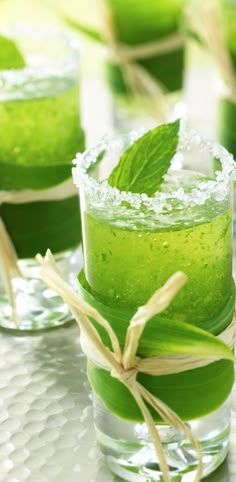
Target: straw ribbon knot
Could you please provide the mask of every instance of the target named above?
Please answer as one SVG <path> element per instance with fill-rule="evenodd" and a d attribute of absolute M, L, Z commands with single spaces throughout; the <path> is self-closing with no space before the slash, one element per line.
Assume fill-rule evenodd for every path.
<path fill-rule="evenodd" d="M 138 367 L 136 366 L 126 369 L 122 366 L 121 365 L 119 370 L 115 369 L 112 369 L 111 372 L 111 376 L 114 378 L 116 378 L 125 385 L 134 383 L 136 379 L 138 372 Z"/>

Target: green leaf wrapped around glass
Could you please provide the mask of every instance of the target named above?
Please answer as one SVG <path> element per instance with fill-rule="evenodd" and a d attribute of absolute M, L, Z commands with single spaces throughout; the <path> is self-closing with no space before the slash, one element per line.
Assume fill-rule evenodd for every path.
<path fill-rule="evenodd" d="M 74 171 L 74 181 L 80 190 L 84 260 L 84 269 L 79 275 L 79 287 L 81 295 L 108 320 L 123 347 L 129 321 L 139 306 L 145 305 L 150 296 L 176 272 L 181 271 L 187 275 L 187 282 L 164 312 L 153 317 L 146 326 L 140 340 L 137 356 L 142 358 L 163 355 L 172 356 L 193 355 L 212 358 L 206 366 L 195 366 L 183 372 L 158 376 L 139 373 L 137 380 L 154 395 L 165 403 L 185 421 L 202 444 L 204 476 L 213 471 L 224 459 L 228 449 L 230 414 L 229 398 L 234 376 L 231 352 L 232 345 L 235 290 L 232 275 L 232 212 L 229 200 L 231 174 L 234 168 L 233 158 L 221 147 L 192 134 L 179 133 L 179 120 L 171 124 L 162 125 L 142 135 L 138 132 L 102 141 L 99 145 L 79 156 Z M 92 360 L 88 360 L 88 376 L 95 394 L 95 423 L 98 442 L 112 470 L 126 480 L 163 480 L 147 430 L 138 407 L 131 394 L 124 385 Z M 179 430 L 163 424 L 162 418 L 151 409 L 160 433 L 172 480 L 181 480 L 181 474 L 196 471 L 196 454 Z M 216 356 L 215 338 L 226 334 L 228 355 Z M 105 331 L 94 321 L 104 344 L 110 348 L 110 342 Z M 215 157 L 220 161 L 221 170 L 213 173 L 212 167 Z M 191 171 L 177 169 L 178 164 L 193 166 Z M 205 169 L 199 172 L 199 157 Z"/>
<path fill-rule="evenodd" d="M 0 35 L 0 82 L 1 86 L 0 101 L 0 213 L 1 225 L 9 237 L 18 259 L 19 275 L 9 281 L 7 267 L 7 245 L 4 249 L 3 238 L 1 246 L 2 272 L 2 277 L 10 291 L 11 307 L 3 287 L 0 292 L 0 325 L 6 328 L 20 330 L 31 330 L 48 328 L 63 324 L 70 319 L 69 311 L 53 293 L 45 293 L 38 278 L 35 262 L 31 260 L 38 252 L 43 253 L 48 247 L 58 256 L 65 272 L 69 273 L 75 260 L 72 254 L 81 242 L 79 203 L 78 196 L 71 181 L 72 160 L 77 152 L 84 149 L 84 135 L 80 125 L 78 79 L 78 49 L 72 38 L 58 31 L 53 32 L 19 27 L 9 37 Z"/>
<path fill-rule="evenodd" d="M 105 76 L 114 101 L 114 123 L 116 127 L 128 128 L 135 127 L 140 124 L 149 126 L 158 121 L 166 120 L 168 116 L 173 115 L 183 85 L 185 62 L 185 44 L 183 26 L 184 8 L 186 4 L 186 0 L 122 0 L 101 0 L 98 4 L 102 27 L 100 31 L 93 30 L 88 26 L 80 23 L 73 19 L 67 19 L 72 27 L 98 44 L 106 45 L 108 54 L 105 63 Z"/>

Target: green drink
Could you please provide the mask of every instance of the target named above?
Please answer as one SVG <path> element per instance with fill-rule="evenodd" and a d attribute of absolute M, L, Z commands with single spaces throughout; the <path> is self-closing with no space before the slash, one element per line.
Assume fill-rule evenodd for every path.
<path fill-rule="evenodd" d="M 127 138 L 105 142 L 85 154 L 80 165 L 75 169 L 74 180 L 80 188 L 81 198 L 84 259 L 84 272 L 79 277 L 81 294 L 111 323 L 123 347 L 128 323 L 138 306 L 145 304 L 155 290 L 162 286 L 173 273 L 180 270 L 187 275 L 188 281 L 168 308 L 162 314 L 151 319 L 141 338 L 137 354 L 140 358 L 156 356 L 154 337 L 158 338 L 158 320 L 174 320 L 197 326 L 217 335 L 231 323 L 234 310 L 234 286 L 232 278 L 232 211 L 228 200 L 230 174 L 233 168 L 233 160 L 223 149 L 194 137 L 183 137 L 177 155 L 197 166 L 200 155 L 206 168 L 203 173 L 170 169 L 158 191 L 153 197 L 142 194 L 121 191 L 108 185 L 105 179 L 124 150 L 132 141 L 133 135 Z M 203 444 L 204 475 L 210 473 L 226 456 L 229 425 L 229 412 L 227 399 L 233 385 L 233 367 L 231 362 L 221 360 L 200 368 L 173 375 L 152 376 L 143 374 L 138 375 L 139 382 L 170 407 L 184 420 L 188 422 L 193 431 Z M 95 394 L 95 423 L 98 441 L 112 470 L 127 480 L 136 480 L 134 472 L 151 480 L 162 480 L 153 452 L 148 454 L 149 438 L 139 409 L 126 387 L 89 359 L 88 366 L 88 376 Z M 196 459 L 179 432 L 167 426 L 162 426 L 161 435 L 173 479 L 178 481 L 177 474 L 191 471 L 196 465 Z M 100 167 L 99 183 L 87 168 L 95 162 L 100 152 L 104 152 Z M 215 177 L 209 171 L 214 156 L 222 163 L 222 173 L 218 172 Z M 104 343 L 110 346 L 103 330 L 95 324 Z M 157 424 L 162 424 L 161 417 L 152 412 Z M 171 338 L 171 331 L 166 335 Z"/>
<path fill-rule="evenodd" d="M 50 77 L 44 79 L 44 83 L 40 90 L 40 82 L 35 79 L 30 94 L 23 86 L 19 98 L 15 98 L 20 93 L 5 92 L 1 93 L 0 113 L 1 151 L 1 167 L 4 162 L 12 165 L 16 164 L 23 167 L 33 166 L 67 166 L 69 175 L 69 166 L 78 146 L 82 149 L 83 145 L 82 131 L 79 125 L 78 108 L 79 91 L 74 79 L 67 78 L 61 79 Z M 6 188 L 7 181 L 1 176 L 1 185 Z M 27 180 L 24 187 L 28 187 Z M 45 182 L 41 181 L 43 188 Z"/>
<path fill-rule="evenodd" d="M 133 308 L 143 305 L 156 289 L 162 286 L 165 282 L 174 272 L 182 270 L 188 277 L 188 282 L 168 309 L 168 315 L 188 323 L 192 318 L 192 323 L 197 325 L 217 315 L 227 303 L 232 286 L 231 224 L 231 211 L 224 206 L 218 211 L 218 206 L 205 206 L 201 213 L 202 219 L 192 209 L 192 219 L 186 220 L 174 220 L 175 212 L 171 217 L 168 224 L 163 225 L 160 221 L 151 218 L 146 220 L 146 226 L 137 220 L 130 222 L 122 218 L 113 220 L 108 218 L 101 219 L 100 215 L 96 218 L 96 212 L 84 215 L 84 236 L 85 271 L 86 277 L 95 297 L 99 298 L 103 303 L 113 306 Z M 175 181 L 175 187 L 182 186 L 181 179 L 177 177 L 178 173 L 173 173 Z M 190 176 L 186 179 L 198 188 L 199 181 Z"/>
<path fill-rule="evenodd" d="M 183 12 L 187 0 L 160 0 L 157 2 L 153 0 L 140 1 L 138 4 L 133 0 L 106 0 L 109 8 L 113 16 L 117 35 L 121 43 L 129 45 L 135 45 L 148 43 L 158 39 L 162 39 L 174 34 L 180 32 Z M 184 63 L 184 50 L 183 46 L 175 50 L 170 51 L 160 55 L 156 54 L 146 59 L 139 60 L 141 65 L 170 92 L 176 91 L 181 89 L 183 81 Z M 111 88 L 118 93 L 123 93 L 126 89 L 124 79 L 122 79 L 122 74 L 108 69 L 108 77 L 111 83 Z"/>
<path fill-rule="evenodd" d="M 32 189 L 36 190 L 49 188 L 63 182 L 71 176 L 71 161 L 77 150 L 83 148 L 83 134 L 79 125 L 78 110 L 78 88 L 73 79 L 59 79 L 55 78 L 44 79 L 44 87 L 40 93 L 38 82 L 35 78 L 33 97 L 29 97 L 22 91 L 22 98 L 16 100 L 6 97 L 0 104 L 0 130 L 2 141 L 0 151 L 0 189 Z M 80 242 L 80 229 L 74 227 L 74 222 L 79 223 L 79 207 L 78 196 L 74 195 L 65 200 L 14 205 L 5 203 L 0 208 L 0 213 L 7 227 L 15 246 L 19 258 L 31 258 L 39 251 L 44 253 L 49 245 L 54 253 L 73 248 Z"/>
<path fill-rule="evenodd" d="M 72 188 L 63 194 L 64 184 L 70 185 L 72 160 L 76 152 L 84 149 L 84 136 L 80 125 L 78 77 L 78 51 L 71 38 L 59 32 L 53 34 L 47 31 L 35 32 L 19 29 L 15 34 L 16 45 L 22 53 L 25 63 L 21 67 L 16 64 L 16 68 L 0 70 L 1 91 L 0 96 L 0 191 L 6 193 L 5 201 L 0 202 L 0 216 L 15 248 L 25 279 L 16 281 L 14 287 L 16 303 L 16 311 L 21 311 L 16 326 L 11 319 L 11 312 L 3 290 L 0 303 L 1 327 L 24 330 L 48 328 L 62 324 L 70 318 L 68 311 L 64 310 L 58 297 L 51 295 L 49 302 L 45 299 L 35 267 L 35 262 L 31 259 L 39 252 L 44 253 L 48 246 L 58 256 L 67 275 L 71 269 L 70 262 L 71 252 L 77 248 L 81 240 L 79 202 L 77 194 Z M 22 202 L 11 199 L 11 192 L 23 194 L 29 190 L 33 192 L 32 198 Z M 48 194 L 52 188 L 57 188 L 59 193 L 55 196 Z M 22 302 L 23 292 L 27 292 L 27 301 Z M 23 311 L 19 308 L 23 303 L 25 307 Z M 13 59 L 8 59 L 10 65 Z"/>
<path fill-rule="evenodd" d="M 108 84 L 113 95 L 114 105 L 114 118 L 117 127 L 129 129 L 134 128 L 138 125 L 152 126 L 157 119 L 162 119 L 173 113 L 179 100 L 179 93 L 183 87 L 185 63 L 185 49 L 184 42 L 178 46 L 178 36 L 181 36 L 184 9 L 186 4 L 186 0 L 144 0 L 137 2 L 133 0 L 105 0 L 113 19 L 116 37 L 120 43 L 131 48 L 140 45 L 147 45 L 153 42 L 165 41 L 172 37 L 176 36 L 176 40 L 170 48 L 160 52 L 156 51 L 144 58 L 135 58 L 133 62 L 144 71 L 145 75 L 149 76 L 154 84 L 156 83 L 163 91 L 165 98 L 161 99 L 160 94 L 153 98 L 153 91 L 145 93 L 145 88 L 141 88 L 139 94 L 134 88 L 124 65 L 116 63 L 115 59 L 107 62 L 105 71 Z"/>

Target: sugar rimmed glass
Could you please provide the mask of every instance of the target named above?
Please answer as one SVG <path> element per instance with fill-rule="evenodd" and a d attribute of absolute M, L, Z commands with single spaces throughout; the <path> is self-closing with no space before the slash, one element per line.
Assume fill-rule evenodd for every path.
<path fill-rule="evenodd" d="M 84 149 L 84 135 L 80 126 L 78 77 L 79 71 L 79 47 L 74 37 L 57 30 L 43 28 L 35 29 L 28 26 L 19 26 L 12 30 L 2 33 L 15 40 L 26 60 L 26 67 L 0 71 L 0 104 L 1 116 L 0 129 L 2 140 L 0 151 L 0 191 L 47 190 L 63 182 L 71 177 L 71 162 L 76 152 Z M 18 263 L 24 278 L 15 278 L 12 283 L 15 296 L 17 317 L 13 320 L 12 312 L 2 283 L 0 289 L 0 327 L 22 333 L 57 327 L 71 320 L 69 310 L 53 292 L 46 290 L 39 278 L 38 267 L 33 257 L 39 252 L 43 254 L 48 247 L 53 251 L 66 277 L 72 280 L 75 265 L 77 270 L 79 265 L 78 256 L 75 251 L 81 242 L 79 205 L 78 194 L 72 188 L 71 195 L 59 200 L 30 202 L 19 204 L 3 202 L 0 207 L 0 215 L 15 247 L 18 257 Z"/>
<path fill-rule="evenodd" d="M 79 275 L 80 290 L 86 300 L 112 318 L 118 335 L 126 321 L 126 317 L 147 300 L 175 271 L 182 270 L 188 275 L 188 282 L 165 313 L 168 317 L 196 325 L 216 335 L 225 329 L 231 322 L 234 315 L 234 285 L 232 277 L 232 215 L 230 187 L 234 163 L 232 156 L 223 148 L 193 133 L 182 133 L 177 153 L 160 191 L 152 199 L 145 195 L 122 192 L 109 186 L 106 179 L 122 153 L 141 133 L 137 132 L 114 139 L 106 139 L 97 146 L 78 156 L 73 171 L 74 181 L 80 191 L 84 258 L 84 273 Z M 202 445 L 204 469 L 204 476 L 212 472 L 224 459 L 228 450 L 230 423 L 230 394 L 233 382 L 233 367 L 231 362 L 222 360 L 201 368 L 192 370 L 181 374 L 158 377 L 139 376 L 149 389 L 176 411 L 189 426 Z M 98 444 L 112 471 L 127 480 L 138 482 L 163 480 L 147 429 L 140 419 L 135 403 L 131 401 L 122 385 L 92 362 L 88 360 L 88 374 L 94 393 L 94 406 L 95 426 Z M 181 433 L 162 423 L 158 416 L 156 422 L 159 429 L 170 471 L 172 481 L 188 480 L 196 469 L 196 454 Z M 191 165 L 191 171 L 173 169 L 178 164 Z M 213 159 L 219 159 L 221 168 L 213 173 Z M 99 165 L 95 164 L 99 155 L 103 158 Z M 199 172 L 199 159 L 203 168 Z"/>

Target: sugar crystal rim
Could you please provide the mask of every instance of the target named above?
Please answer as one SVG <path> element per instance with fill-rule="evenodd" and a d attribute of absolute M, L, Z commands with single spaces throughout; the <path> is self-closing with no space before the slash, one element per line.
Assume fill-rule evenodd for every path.
<path fill-rule="evenodd" d="M 122 147 L 122 138 L 126 137 L 131 143 L 138 139 L 146 131 L 143 129 L 129 132 L 126 136 L 107 137 L 95 146 L 84 151 L 84 153 L 78 153 L 74 161 L 72 171 L 74 183 L 78 188 L 84 190 L 88 195 L 95 196 L 102 201 L 112 201 L 117 204 L 125 201 L 135 208 L 139 208 L 141 204 L 158 211 L 161 206 L 168 205 L 168 201 L 175 200 L 185 205 L 194 206 L 203 204 L 212 197 L 219 201 L 223 201 L 229 195 L 229 185 L 232 174 L 236 166 L 233 156 L 222 146 L 217 143 L 199 135 L 194 131 L 181 131 L 179 143 L 177 152 L 186 152 L 191 150 L 191 147 L 198 147 L 200 152 L 206 152 L 219 161 L 221 165 L 221 170 L 215 170 L 215 180 L 211 179 L 204 180 L 194 187 L 186 192 L 182 187 L 170 192 L 162 192 L 158 191 L 153 197 L 149 197 L 146 193 L 134 193 L 122 191 L 109 185 L 107 180 L 97 181 L 88 173 L 89 168 L 96 162 L 97 157 L 101 151 L 105 150 L 109 153 L 116 148 Z"/>
<path fill-rule="evenodd" d="M 8 88 L 15 88 L 33 80 L 38 81 L 46 79 L 51 77 L 64 78 L 75 72 L 78 63 L 79 51 L 79 43 L 75 36 L 69 32 L 65 32 L 57 28 L 52 28 L 42 27 L 35 30 L 33 27 L 20 24 L 14 28 L 0 29 L 0 35 L 3 35 L 11 39 L 17 39 L 17 35 L 25 34 L 33 38 L 47 38 L 50 42 L 50 38 L 63 40 L 66 46 L 68 46 L 68 53 L 67 57 L 56 64 L 41 66 L 43 65 L 27 65 L 22 68 L 12 69 L 5 69 L 0 72 L 0 86 L 2 89 L 6 86 Z"/>

